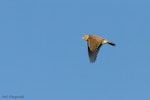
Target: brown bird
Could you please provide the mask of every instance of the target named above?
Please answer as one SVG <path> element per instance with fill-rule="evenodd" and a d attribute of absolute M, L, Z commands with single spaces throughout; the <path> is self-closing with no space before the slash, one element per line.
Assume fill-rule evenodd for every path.
<path fill-rule="evenodd" d="M 97 55 L 99 51 L 99 50 L 102 45 L 107 43 L 113 46 L 115 46 L 115 44 L 105 39 L 98 36 L 92 35 L 85 35 L 81 38 L 86 41 L 87 41 L 88 47 L 88 53 L 91 64 L 92 63 L 96 61 Z"/>

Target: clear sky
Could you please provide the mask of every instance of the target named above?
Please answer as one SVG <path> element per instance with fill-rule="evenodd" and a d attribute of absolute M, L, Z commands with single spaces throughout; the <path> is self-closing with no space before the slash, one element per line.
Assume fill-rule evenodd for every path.
<path fill-rule="evenodd" d="M 1 0 L 0 3 L 0 96 L 0 100 L 7 100 L 12 98 L 3 98 L 3 96 L 11 95 L 18 96 L 25 96 L 20 100 L 150 100 L 150 40 L 149 42 L 150 34 L 150 0 L 73 0 L 75 1 L 67 0 Z M 98 35 L 116 43 L 116 47 L 111 46 L 106 44 L 101 48 L 95 63 L 91 64 L 89 61 L 87 49 L 87 43 L 80 38 L 87 33 L 91 33 Z"/>

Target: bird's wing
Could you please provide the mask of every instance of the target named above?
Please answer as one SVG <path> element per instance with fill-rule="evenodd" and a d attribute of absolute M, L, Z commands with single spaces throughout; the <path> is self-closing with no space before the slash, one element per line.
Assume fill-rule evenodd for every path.
<path fill-rule="evenodd" d="M 89 38 L 88 41 L 88 46 L 90 50 L 94 52 L 99 46 L 102 42 L 102 40 L 98 39 L 100 38 L 94 37 L 93 36 Z"/>
<path fill-rule="evenodd" d="M 97 55 L 99 51 L 99 50 L 102 45 L 98 45 L 100 46 L 94 51 L 91 51 L 89 47 L 88 48 L 88 53 L 91 64 L 92 63 L 96 61 Z"/>
<path fill-rule="evenodd" d="M 91 62 L 95 62 L 97 57 L 97 55 L 102 44 L 102 41 L 98 40 L 100 39 L 94 38 L 90 38 L 88 41 L 88 53 L 90 61 Z"/>

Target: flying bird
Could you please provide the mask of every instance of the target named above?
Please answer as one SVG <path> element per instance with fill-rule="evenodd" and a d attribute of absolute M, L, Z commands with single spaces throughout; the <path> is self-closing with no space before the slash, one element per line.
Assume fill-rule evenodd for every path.
<path fill-rule="evenodd" d="M 87 41 L 88 47 L 88 52 L 89 58 L 91 63 L 94 63 L 96 61 L 97 55 L 101 46 L 104 44 L 106 44 L 106 43 L 111 45 L 114 46 L 115 46 L 115 44 L 101 37 L 94 35 L 85 35 L 81 38 L 86 41 Z"/>

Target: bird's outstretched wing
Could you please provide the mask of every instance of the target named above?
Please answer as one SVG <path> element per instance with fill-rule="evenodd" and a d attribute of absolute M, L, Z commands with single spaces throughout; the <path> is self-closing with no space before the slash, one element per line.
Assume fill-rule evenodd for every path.
<path fill-rule="evenodd" d="M 96 61 L 97 55 L 102 44 L 102 39 L 98 38 L 100 37 L 91 36 L 88 40 L 88 53 L 91 64 L 92 63 Z"/>
<path fill-rule="evenodd" d="M 99 50 L 102 45 L 100 44 L 96 50 L 95 51 L 91 51 L 88 45 L 88 52 L 89 58 L 91 63 L 94 63 L 96 61 L 97 55 L 99 51 Z"/>

